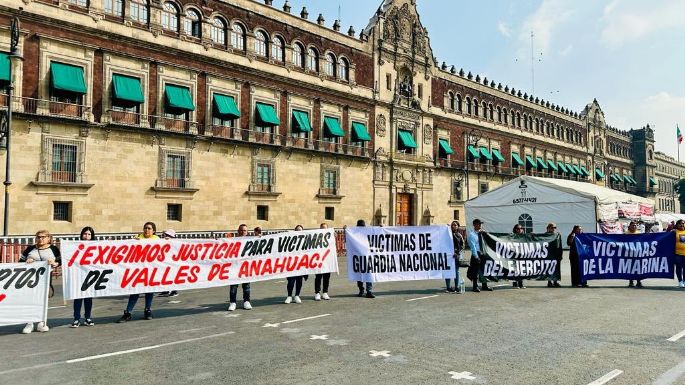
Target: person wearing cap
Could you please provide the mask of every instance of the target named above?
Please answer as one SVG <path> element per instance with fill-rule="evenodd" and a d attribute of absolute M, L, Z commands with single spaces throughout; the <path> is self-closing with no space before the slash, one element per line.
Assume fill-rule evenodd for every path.
<path fill-rule="evenodd" d="M 357 281 L 357 286 L 359 290 L 358 297 L 362 297 L 366 296 L 366 298 L 375 298 L 375 296 L 372 291 L 373 289 L 373 283 L 369 282 Z M 357 222 L 356 226 L 359 227 L 365 227 L 366 225 L 364 220 L 360 218 Z M 366 287 L 366 295 L 364 295 L 364 287 Z"/>
<path fill-rule="evenodd" d="M 467 234 L 467 242 L 471 250 L 471 254 L 470 265 L 467 271 L 467 276 L 473 283 L 473 292 L 481 292 L 478 286 L 478 279 L 482 278 L 479 271 L 480 269 L 480 265 L 483 260 L 480 247 L 480 233 L 482 230 L 482 225 L 484 222 L 477 218 L 472 221 L 473 229 Z M 482 285 L 483 290 L 492 291 L 493 289 L 487 286 L 487 281 L 483 278 Z"/>
<path fill-rule="evenodd" d="M 550 287 L 561 287 L 559 282 L 561 275 L 560 261 L 558 261 L 557 265 L 553 274 L 553 275 L 549 276 L 547 286 Z M 555 223 L 549 222 L 546 227 L 546 233 L 544 234 L 551 235 L 557 234 L 557 227 Z M 561 248 L 561 237 L 557 237 L 559 243 L 558 247 Z"/>
<path fill-rule="evenodd" d="M 640 234 L 641 232 L 638 228 L 637 223 L 634 221 L 630 221 L 626 231 L 625 230 L 625 234 L 629 234 L 633 235 Z M 638 279 L 636 285 L 635 285 L 633 280 L 629 280 L 629 282 L 628 286 L 630 287 L 634 287 L 641 288 L 643 287 L 642 282 L 642 281 Z"/>
<path fill-rule="evenodd" d="M 162 234 L 162 238 L 165 240 L 175 239 L 176 238 L 176 234 L 175 230 L 171 229 L 166 229 Z M 178 296 L 178 291 L 174 290 L 172 291 L 166 291 L 159 294 L 160 297 L 174 297 Z"/>
<path fill-rule="evenodd" d="M 250 282 L 245 282 L 247 283 L 242 283 L 243 301 L 243 308 L 246 310 L 251 310 L 252 308 L 250 301 Z M 238 284 L 234 284 L 229 286 L 229 304 L 228 311 L 232 311 L 236 310 L 236 307 Z M 240 224 L 237 231 L 237 237 L 244 237 L 248 235 L 248 230 L 246 224 Z"/>

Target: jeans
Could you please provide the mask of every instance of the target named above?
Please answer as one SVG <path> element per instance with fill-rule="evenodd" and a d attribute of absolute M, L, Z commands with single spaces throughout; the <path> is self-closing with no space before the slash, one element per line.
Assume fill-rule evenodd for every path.
<path fill-rule="evenodd" d="M 237 293 L 238 287 L 239 285 L 235 284 L 237 285 L 230 285 L 229 292 L 229 302 L 232 303 L 236 303 L 237 299 Z M 243 283 L 242 286 L 243 301 L 250 301 L 250 283 Z"/>
<path fill-rule="evenodd" d="M 459 288 L 460 274 L 458 266 L 456 269 L 456 275 L 454 281 L 455 282 L 454 289 L 458 289 Z M 447 278 L 449 279 L 445 279 L 446 288 L 449 289 L 452 287 L 450 285 L 451 279 Z"/>
<path fill-rule="evenodd" d="M 140 296 L 140 294 L 134 294 L 129 296 L 128 304 L 126 308 L 126 312 L 131 313 L 136 303 Z M 154 293 L 145 293 L 145 310 L 150 310 L 151 308 L 152 302 L 154 295 Z"/>
<path fill-rule="evenodd" d="M 677 255 L 675 257 L 675 269 L 678 282 L 685 280 L 685 256 L 681 256 Z"/>
<path fill-rule="evenodd" d="M 82 304 L 85 303 L 85 308 L 84 319 L 91 319 L 91 312 L 92 308 L 93 300 L 92 298 L 84 298 L 82 299 L 75 299 L 73 302 L 74 320 L 79 320 L 80 318 Z"/>
<path fill-rule="evenodd" d="M 367 282 L 357 281 L 357 286 L 360 292 L 363 292 L 364 290 L 364 284 L 366 287 L 366 292 L 368 293 L 372 293 L 373 285 L 373 283 L 371 282 Z"/>
<path fill-rule="evenodd" d="M 321 291 L 321 284 L 323 280 L 323 292 L 326 293 L 328 292 L 330 277 L 331 273 L 325 273 L 321 274 L 316 274 L 315 279 L 315 293 L 320 293 Z"/>
<path fill-rule="evenodd" d="M 299 296 L 300 294 L 303 283 L 303 276 L 297 276 L 295 277 L 288 277 L 287 280 L 287 294 L 290 298 L 291 297 L 293 293 L 293 288 L 295 288 L 295 296 Z"/>

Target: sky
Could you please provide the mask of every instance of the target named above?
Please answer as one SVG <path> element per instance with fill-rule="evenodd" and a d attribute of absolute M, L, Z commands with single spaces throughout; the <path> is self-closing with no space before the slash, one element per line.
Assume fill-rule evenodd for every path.
<path fill-rule="evenodd" d="M 685 1 L 679 0 L 462 0 L 417 0 L 419 15 L 423 26 L 427 28 L 433 53 L 438 60 L 489 79 L 578 112 L 596 98 L 604 112 L 607 124 L 622 130 L 637 129 L 648 124 L 655 129 L 656 149 L 677 159 L 676 124 L 685 132 Z M 343 32 L 352 25 L 358 33 L 364 28 L 382 1 L 378 0 L 289 0 L 293 14 L 298 14 L 305 5 L 312 21 L 322 12 L 329 28 L 340 15 Z M 274 0 L 274 7 L 282 7 L 284 0 Z M 682 153 L 685 162 L 685 141 Z M 531 48 L 531 31 L 534 36 Z"/>

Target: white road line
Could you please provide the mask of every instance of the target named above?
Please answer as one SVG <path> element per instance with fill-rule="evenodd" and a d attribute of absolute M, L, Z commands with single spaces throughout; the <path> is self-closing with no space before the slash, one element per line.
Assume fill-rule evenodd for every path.
<path fill-rule="evenodd" d="M 606 383 L 623 373 L 623 371 L 616 369 L 615 369 L 598 379 L 588 384 L 589 385 L 601 385 Z"/>
<path fill-rule="evenodd" d="M 427 296 L 423 297 L 408 299 L 406 300 L 407 302 L 419 300 L 431 298 L 437 297 L 440 296 L 436 294 L 436 295 Z"/>
<path fill-rule="evenodd" d="M 281 324 L 288 324 L 296 322 L 314 319 L 324 317 L 332 315 L 330 314 L 324 314 L 320 315 L 314 316 L 298 319 L 281 322 Z"/>
<path fill-rule="evenodd" d="M 161 344 L 138 348 L 102 354 L 93 356 L 89 356 L 81 358 L 68 360 L 64 363 L 75 363 L 93 360 L 103 358 L 131 353 L 148 350 L 190 342 L 223 336 L 235 333 L 236 332 L 231 331 L 227 332 L 200 337 L 182 340 Z"/>
<path fill-rule="evenodd" d="M 685 330 L 684 330 L 679 333 L 667 339 L 668 341 L 675 342 L 677 341 L 684 336 L 685 336 Z"/>
<path fill-rule="evenodd" d="M 65 305 L 61 305 L 63 306 L 58 306 L 48 307 L 48 310 L 53 309 L 60 308 L 64 308 L 67 306 Z"/>
<path fill-rule="evenodd" d="M 46 355 L 61 352 L 65 350 L 63 349 L 61 350 L 57 350 L 49 351 L 34 353 L 23 355 L 20 357 L 32 357 L 42 355 Z"/>
<path fill-rule="evenodd" d="M 215 328 L 217 327 L 215 326 L 207 326 L 209 327 L 195 328 L 185 330 L 181 330 L 177 332 L 179 333 L 188 333 L 193 332 L 210 329 Z"/>
<path fill-rule="evenodd" d="M 684 361 L 669 370 L 658 377 L 651 385 L 668 385 L 675 384 L 678 379 L 685 374 L 685 361 Z"/>
<path fill-rule="evenodd" d="M 112 342 L 106 342 L 109 344 L 115 344 L 128 342 L 140 340 L 149 338 L 149 336 L 143 336 L 139 337 L 136 337 L 128 339 L 111 341 Z"/>

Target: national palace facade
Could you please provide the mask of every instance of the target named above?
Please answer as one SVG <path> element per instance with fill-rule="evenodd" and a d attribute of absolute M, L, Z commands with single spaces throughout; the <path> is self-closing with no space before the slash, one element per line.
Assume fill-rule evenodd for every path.
<path fill-rule="evenodd" d="M 596 99 L 577 112 L 496 81 L 436 61 L 425 25 L 421 25 L 414 0 L 386 0 L 361 31 L 289 6 L 288 2 L 229 0 L 4 0 L 0 5 L 0 52 L 9 52 L 11 19 L 19 18 L 19 58 L 0 53 L 0 82 L 14 84 L 12 99 L 0 94 L 1 108 L 12 105 L 10 234 L 28 234 L 45 227 L 56 233 L 72 233 L 89 224 L 102 233 L 135 231 L 147 220 L 182 231 L 232 229 L 240 223 L 268 228 L 316 227 L 321 221 L 340 228 L 362 218 L 371 224 L 410 225 L 464 221 L 464 202 L 522 174 L 585 181 L 653 198 L 682 175 L 682 164 L 654 151 L 654 132 L 649 126 L 629 131 L 609 127 Z M 678 207 L 657 205 L 657 209 L 680 211 Z M 675 168 L 662 171 L 662 162 Z"/>

